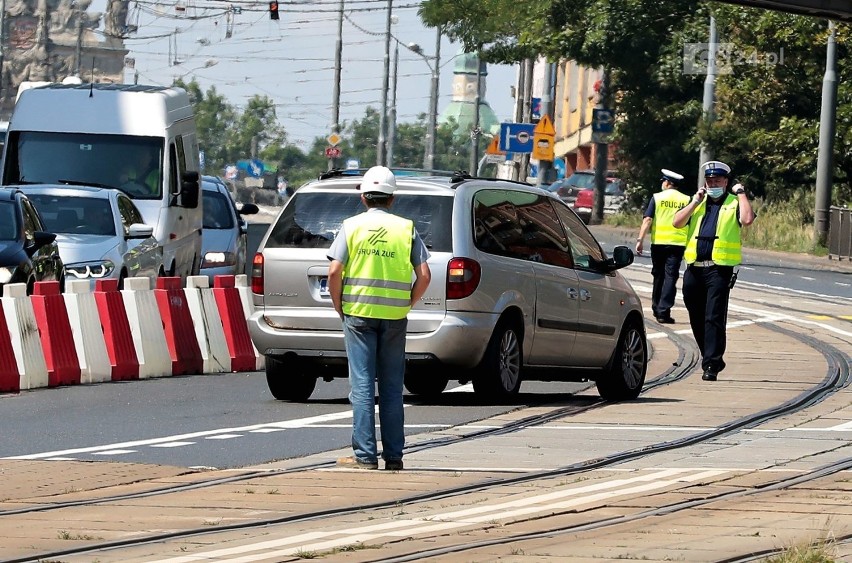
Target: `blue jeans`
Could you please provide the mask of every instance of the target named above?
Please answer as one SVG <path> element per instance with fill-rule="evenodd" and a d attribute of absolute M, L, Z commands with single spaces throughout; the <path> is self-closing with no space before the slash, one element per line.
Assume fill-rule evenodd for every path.
<path fill-rule="evenodd" d="M 352 447 L 356 458 L 366 462 L 377 462 L 378 457 L 375 422 L 375 384 L 378 383 L 379 415 L 383 451 L 382 456 L 385 461 L 397 461 L 403 458 L 404 434 L 403 389 L 405 366 L 405 343 L 407 319 L 395 320 L 372 319 L 345 315 L 343 323 L 346 351 L 348 359 L 350 390 L 349 398 L 353 411 Z"/>

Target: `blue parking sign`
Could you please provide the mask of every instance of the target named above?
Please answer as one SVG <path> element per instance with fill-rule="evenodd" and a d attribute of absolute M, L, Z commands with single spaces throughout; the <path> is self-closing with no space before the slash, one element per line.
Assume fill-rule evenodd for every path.
<path fill-rule="evenodd" d="M 507 152 L 522 153 L 532 153 L 533 145 L 534 124 L 518 123 L 502 123 L 500 131 L 500 149 Z"/>

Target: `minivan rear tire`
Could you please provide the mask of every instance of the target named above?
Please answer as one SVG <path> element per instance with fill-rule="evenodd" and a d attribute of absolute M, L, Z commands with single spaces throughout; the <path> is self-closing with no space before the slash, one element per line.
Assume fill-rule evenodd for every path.
<path fill-rule="evenodd" d="M 596 386 L 600 396 L 607 401 L 619 401 L 636 399 L 640 393 L 644 384 L 647 366 L 647 343 L 642 326 L 635 319 L 627 322 L 622 331 L 608 369 L 596 380 Z"/>
<path fill-rule="evenodd" d="M 266 356 L 265 366 L 267 383 L 271 393 L 275 399 L 292 402 L 303 402 L 307 401 L 315 389 L 317 378 L 306 374 L 303 367 L 297 358 L 285 357 L 276 357 Z"/>
<path fill-rule="evenodd" d="M 418 367 L 407 367 L 404 378 L 404 386 L 411 394 L 428 397 L 432 397 L 440 395 L 445 389 L 449 381 L 448 377 L 440 375 L 439 371 L 446 368 L 435 366 L 428 367 L 424 366 Z"/>
<path fill-rule="evenodd" d="M 521 385 L 521 371 L 523 366 L 522 353 L 522 336 L 512 321 L 503 320 L 498 323 L 492 335 L 482 359 L 473 378 L 473 386 L 476 393 L 487 397 L 504 398 L 518 393 Z"/>

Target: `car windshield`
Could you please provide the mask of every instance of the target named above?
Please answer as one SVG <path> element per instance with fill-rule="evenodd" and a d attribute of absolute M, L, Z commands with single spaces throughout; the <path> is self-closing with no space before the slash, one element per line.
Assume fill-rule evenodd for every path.
<path fill-rule="evenodd" d="M 203 229 L 231 229 L 235 227 L 233 207 L 228 197 L 219 192 L 203 190 Z"/>
<path fill-rule="evenodd" d="M 575 186 L 582 189 L 594 188 L 594 174 L 584 173 L 575 173 L 565 181 L 565 186 Z"/>
<path fill-rule="evenodd" d="M 344 220 L 365 211 L 357 192 L 319 193 L 296 192 L 287 205 L 272 230 L 266 243 L 267 248 L 329 248 L 340 229 Z M 449 196 L 418 195 L 403 194 L 394 199 L 390 212 L 412 220 L 426 247 L 434 251 L 450 252 L 452 237 L 451 229 L 453 198 Z"/>
<path fill-rule="evenodd" d="M 0 203 L 0 240 L 15 240 L 18 227 L 17 227 L 16 211 L 15 205 L 11 202 L 5 201 Z"/>
<path fill-rule="evenodd" d="M 605 191 L 605 195 L 621 195 L 622 192 L 619 180 L 613 180 L 609 179 Z"/>
<path fill-rule="evenodd" d="M 115 221 L 108 198 L 100 198 L 39 194 L 28 194 L 29 199 L 33 202 L 42 218 L 48 231 L 53 233 L 64 234 L 76 234 L 110 236 L 116 236 Z"/>

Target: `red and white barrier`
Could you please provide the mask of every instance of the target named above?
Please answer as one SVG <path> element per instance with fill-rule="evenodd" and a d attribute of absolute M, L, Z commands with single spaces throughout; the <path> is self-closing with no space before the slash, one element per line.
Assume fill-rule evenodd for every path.
<path fill-rule="evenodd" d="M 247 319 L 256 311 L 252 299 L 251 291 L 248 281 L 248 276 L 245 274 L 235 275 L 235 286 L 239 292 L 240 298 L 242 302 L 244 314 Z M 265 369 L 265 356 L 261 355 L 252 342 L 252 348 L 256 359 L 255 370 L 261 370 Z"/>
<path fill-rule="evenodd" d="M 119 279 L 100 279 L 96 281 L 94 294 L 102 327 L 105 342 L 112 368 L 111 377 L 113 381 L 139 378 L 139 365 L 127 315 L 122 297 L 118 290 Z"/>
<path fill-rule="evenodd" d="M 228 352 L 228 347 L 216 301 L 207 276 L 188 276 L 185 292 L 194 324 L 196 337 L 203 360 L 203 373 L 227 373 L 232 371 L 231 357 Z"/>
<path fill-rule="evenodd" d="M 125 278 L 122 294 L 139 365 L 139 379 L 168 376 L 172 375 L 172 363 L 166 339 L 163 322 L 149 278 Z"/>
<path fill-rule="evenodd" d="M 91 283 L 87 280 L 72 280 L 66 282 L 66 290 L 64 298 L 75 346 L 81 369 L 81 383 L 96 383 L 111 380 L 111 369 L 95 298 L 91 290 Z"/>
<path fill-rule="evenodd" d="M 3 308 L 10 334 L 12 346 L 16 357 L 20 378 L 19 389 L 24 390 L 48 386 L 48 371 L 32 303 L 27 293 L 26 284 L 8 284 L 4 286 Z"/>
<path fill-rule="evenodd" d="M 163 320 L 163 324 L 170 356 L 172 360 L 172 375 L 191 374 L 198 374 L 203 372 L 203 361 L 196 337 L 191 315 L 186 297 L 181 285 L 181 279 L 177 277 L 159 277 L 154 291 L 158 307 Z"/>
<path fill-rule="evenodd" d="M 230 356 L 233 371 L 255 371 L 257 360 L 248 330 L 242 301 L 238 290 L 235 285 L 235 275 L 221 275 L 215 277 L 213 292 L 216 300 L 217 310 L 220 314 Z"/>
<path fill-rule="evenodd" d="M 48 370 L 48 386 L 52 387 L 62 385 L 81 383 L 81 374 L 80 363 L 77 356 L 69 319 L 64 300 L 60 292 L 60 283 L 55 281 L 36 282 L 31 300 Z"/>
<path fill-rule="evenodd" d="M 18 392 L 20 389 L 20 373 L 11 340 L 11 336 L 3 309 L 3 303 L 0 299 L 0 392 Z"/>

